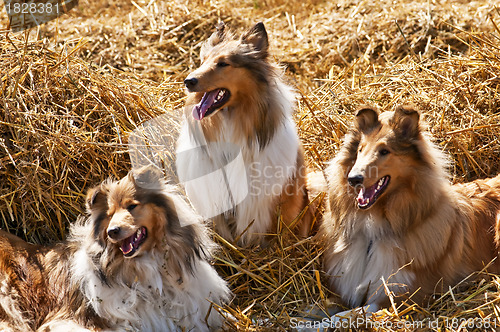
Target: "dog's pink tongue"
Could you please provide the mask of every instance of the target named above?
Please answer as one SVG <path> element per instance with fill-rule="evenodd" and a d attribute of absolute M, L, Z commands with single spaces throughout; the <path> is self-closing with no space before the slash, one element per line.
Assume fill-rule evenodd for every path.
<path fill-rule="evenodd" d="M 120 247 L 120 248 L 124 255 L 126 255 L 132 251 L 133 249 L 133 245 L 132 240 L 133 242 L 133 236 L 129 237 L 124 240 L 123 241 Z"/>
<path fill-rule="evenodd" d="M 208 110 L 214 103 L 219 91 L 218 89 L 212 91 L 204 93 L 202 99 L 199 104 L 195 105 L 193 109 L 193 117 L 197 120 L 201 120 L 205 115 Z"/>

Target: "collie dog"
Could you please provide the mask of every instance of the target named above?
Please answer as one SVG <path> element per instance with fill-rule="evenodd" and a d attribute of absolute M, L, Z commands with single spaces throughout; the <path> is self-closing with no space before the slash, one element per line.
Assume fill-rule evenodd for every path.
<path fill-rule="evenodd" d="M 200 219 L 173 189 L 164 183 L 160 172 L 148 168 L 137 172 L 133 171 L 119 181 L 106 181 L 87 193 L 88 218 L 81 218 L 71 226 L 69 238 L 64 242 L 45 247 L 28 243 L 6 232 L 0 232 L 0 317 L 2 330 L 25 331 L 33 330 L 82 331 L 89 329 L 108 329 L 120 331 L 148 331 L 207 330 L 220 327 L 223 321 L 222 316 L 212 307 L 213 303 L 219 305 L 227 301 L 230 293 L 225 283 L 208 262 L 213 245 Z"/>
<path fill-rule="evenodd" d="M 388 290 L 399 301 L 412 294 L 412 300 L 424 302 L 431 299 L 431 295 L 454 285 L 473 272 L 481 270 L 498 256 L 500 196 L 500 176 L 468 183 L 452 185 L 447 174 L 447 159 L 431 141 L 420 118 L 419 112 L 410 107 L 399 107 L 393 112 L 384 112 L 380 114 L 372 108 L 364 108 L 357 113 L 354 126 L 346 136 L 340 151 L 327 170 L 329 186 L 329 210 L 320 231 L 326 246 L 324 268 L 329 277 L 332 290 L 341 296 L 347 306 L 354 307 L 368 304 L 370 311 L 389 304 Z M 488 272 L 498 272 L 500 260 L 496 259 L 488 268 Z"/>
<path fill-rule="evenodd" d="M 276 233 L 278 216 L 301 237 L 307 237 L 312 225 L 305 183 L 305 170 L 303 153 L 292 116 L 295 100 L 294 92 L 283 81 L 280 68 L 269 60 L 267 31 L 260 22 L 236 40 L 222 23 L 201 48 L 201 66 L 187 76 L 184 82 L 188 93 L 185 110 L 185 119 L 177 145 L 177 170 L 180 181 L 184 183 L 187 195 L 199 213 L 206 218 L 211 218 L 217 231 L 225 238 L 243 245 L 266 244 L 266 234 Z"/>

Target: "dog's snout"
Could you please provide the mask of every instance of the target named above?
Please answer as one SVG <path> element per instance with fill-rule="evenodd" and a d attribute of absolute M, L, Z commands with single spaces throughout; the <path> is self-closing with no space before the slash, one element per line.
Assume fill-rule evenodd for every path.
<path fill-rule="evenodd" d="M 107 229 L 107 233 L 108 235 L 111 239 L 115 239 L 119 234 L 121 229 L 117 226 L 112 226 Z"/>
<path fill-rule="evenodd" d="M 195 87 L 198 83 L 198 79 L 194 77 L 190 78 L 186 78 L 184 81 L 185 86 L 189 89 L 191 89 Z"/>
<path fill-rule="evenodd" d="M 348 182 L 350 186 L 354 187 L 363 183 L 364 179 L 363 175 L 359 174 L 352 174 L 354 175 L 349 174 L 348 178 Z"/>

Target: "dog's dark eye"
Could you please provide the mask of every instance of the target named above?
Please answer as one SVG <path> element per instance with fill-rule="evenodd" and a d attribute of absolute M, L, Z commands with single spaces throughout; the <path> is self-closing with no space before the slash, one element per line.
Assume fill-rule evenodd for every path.
<path fill-rule="evenodd" d="M 137 206 L 137 204 L 130 204 L 127 208 L 128 211 L 130 211 L 134 210 Z"/>
<path fill-rule="evenodd" d="M 380 155 L 384 156 L 390 153 L 390 151 L 386 149 L 381 149 L 379 152 Z"/>
<path fill-rule="evenodd" d="M 217 67 L 225 67 L 230 65 L 226 62 L 220 61 L 222 62 L 218 62 L 217 64 Z"/>

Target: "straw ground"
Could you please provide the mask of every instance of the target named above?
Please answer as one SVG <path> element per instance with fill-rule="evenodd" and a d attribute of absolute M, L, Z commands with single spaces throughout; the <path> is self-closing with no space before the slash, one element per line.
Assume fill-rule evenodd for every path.
<path fill-rule="evenodd" d="M 270 34 L 272 53 L 286 68 L 286 78 L 300 91 L 296 117 L 310 169 L 322 169 L 335 153 L 357 107 L 362 104 L 371 104 L 385 111 L 403 103 L 412 103 L 421 109 L 438 144 L 451 155 L 453 181 L 466 181 L 500 173 L 500 94 L 500 10 L 487 1 L 338 1 L 334 3 L 319 1 L 215 1 L 211 3 L 175 1 L 80 1 L 80 6 L 58 20 L 26 33 L 0 35 L 0 227 L 33 242 L 46 243 L 63 238 L 67 227 L 83 211 L 83 190 L 109 176 L 122 177 L 130 167 L 127 142 L 131 132 L 146 121 L 162 114 L 169 114 L 166 135 L 174 137 L 179 125 L 176 109 L 182 107 L 184 95 L 181 81 L 197 65 L 200 45 L 210 34 L 215 23 L 221 19 L 238 31 L 258 21 L 264 21 Z M 313 303 L 323 308 L 332 296 L 326 288 L 321 270 L 321 249 L 310 239 L 291 244 L 276 234 L 273 246 L 267 249 L 243 249 L 218 239 L 221 249 L 214 263 L 233 289 L 236 298 L 227 309 L 238 319 L 228 329 L 256 331 L 290 329 L 291 319 Z M 479 281 L 467 281 L 437 296 L 433 306 L 423 307 L 410 303 L 384 310 L 365 323 L 365 327 L 384 330 L 459 330 L 469 323 L 480 330 L 479 322 L 500 325 L 499 279 L 485 270 L 480 273 Z M 2 11 L 0 25 L 6 27 L 7 17 Z"/>

